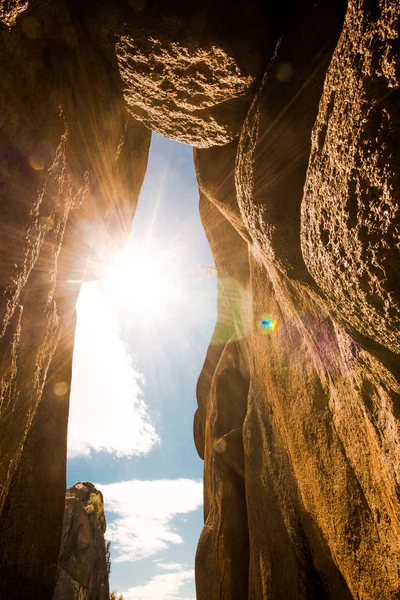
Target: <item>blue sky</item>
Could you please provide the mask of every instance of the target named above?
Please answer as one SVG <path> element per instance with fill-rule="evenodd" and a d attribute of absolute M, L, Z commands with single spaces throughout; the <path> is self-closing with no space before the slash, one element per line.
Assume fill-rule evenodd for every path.
<path fill-rule="evenodd" d="M 195 451 L 192 432 L 193 415 L 196 408 L 195 388 L 215 323 L 216 313 L 216 279 L 214 271 L 207 268 L 214 264 L 198 213 L 198 192 L 194 172 L 191 148 L 153 134 L 148 167 L 128 245 L 117 257 L 100 282 L 84 284 L 78 306 L 78 321 L 74 354 L 69 435 L 68 486 L 78 481 L 92 481 L 103 491 L 108 525 L 106 536 L 111 542 L 112 563 L 111 589 L 123 592 L 125 600 L 195 600 L 193 571 L 194 556 L 202 522 L 202 462 Z"/>

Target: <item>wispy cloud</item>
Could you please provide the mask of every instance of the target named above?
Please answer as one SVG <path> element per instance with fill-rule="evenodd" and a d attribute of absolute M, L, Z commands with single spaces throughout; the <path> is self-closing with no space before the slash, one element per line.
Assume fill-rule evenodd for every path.
<path fill-rule="evenodd" d="M 85 283 L 82 288 L 77 307 L 78 315 L 74 352 L 68 439 L 68 452 L 70 458 L 90 454 L 91 450 L 112 452 L 119 456 L 130 456 L 148 453 L 159 440 L 158 436 L 150 420 L 142 391 L 143 377 L 135 368 L 120 337 L 118 324 L 112 311 L 97 283 Z"/>
<path fill-rule="evenodd" d="M 157 562 L 157 567 L 162 570 L 171 571 L 178 571 L 182 570 L 182 565 L 178 563 L 171 563 Z"/>
<path fill-rule="evenodd" d="M 155 576 L 149 581 L 142 585 L 131 588 L 123 592 L 124 600 L 194 600 L 194 598 L 182 598 L 181 593 L 182 587 L 189 583 L 193 582 L 194 578 L 194 573 L 193 569 L 187 569 L 182 565 L 178 565 L 180 568 L 171 573 L 165 573 Z"/>
<path fill-rule="evenodd" d="M 176 515 L 189 513 L 195 511 L 203 504 L 203 487 L 202 482 L 188 479 L 146 481 L 134 480 L 105 485 L 97 484 L 103 493 L 106 511 L 113 513 L 118 516 L 113 522 L 109 522 L 106 535 L 107 539 L 111 540 L 113 549 L 116 554 L 113 562 L 129 562 L 153 556 L 166 549 L 173 544 L 179 544 L 184 541 L 174 526 L 173 521 Z"/>

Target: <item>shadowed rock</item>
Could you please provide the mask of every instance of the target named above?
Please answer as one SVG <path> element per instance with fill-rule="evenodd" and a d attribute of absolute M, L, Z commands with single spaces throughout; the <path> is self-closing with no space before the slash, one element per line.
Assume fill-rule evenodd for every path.
<path fill-rule="evenodd" d="M 248 113 L 241 133 L 238 150 L 236 176 L 237 196 L 244 223 L 262 256 L 275 263 L 291 277 L 313 283 L 303 260 L 300 244 L 300 208 L 311 145 L 311 132 L 317 112 L 327 68 L 341 31 L 346 2 L 321 1 L 309 11 L 299 11 L 298 18 L 283 35 L 265 74 L 260 90 L 257 94 Z"/>
<path fill-rule="evenodd" d="M 249 324 L 246 319 L 248 275 L 248 262 L 247 245 L 215 207 L 202 195 L 201 202 L 201 215 L 207 236 L 214 254 L 219 276 L 218 320 L 198 385 L 197 392 L 199 406 L 195 419 L 197 423 L 196 442 L 198 448 L 201 444 L 204 458 L 204 507 L 205 525 L 200 538 L 196 558 L 196 587 L 199 598 L 222 598 L 238 600 L 246 597 L 248 588 L 249 546 L 243 465 L 243 444 L 241 430 L 247 409 L 248 378 L 247 333 Z"/>
<path fill-rule="evenodd" d="M 63 532 L 60 553 L 58 575 L 53 600 L 109 600 L 109 594 L 108 571 L 104 535 L 106 527 L 102 494 L 93 484 L 85 482 L 76 484 L 67 490 L 65 501 L 65 508 Z"/>
<path fill-rule="evenodd" d="M 242 216 L 237 201 L 235 183 L 235 163 L 238 145 L 238 140 L 235 140 L 230 143 L 223 146 L 216 146 L 206 149 L 194 148 L 194 161 L 199 189 L 211 202 L 217 206 L 220 211 L 228 220 L 234 228 L 247 241 L 251 241 L 249 234 L 243 222 Z"/>
<path fill-rule="evenodd" d="M 57 298 L 61 318 L 60 335 L 55 353 L 51 361 L 41 399 L 25 441 L 20 459 L 10 486 L 0 520 L 0 546 L 8 550 L 1 555 L 0 568 L 0 597 L 52 599 L 57 573 L 57 560 L 61 539 L 65 499 L 66 475 L 67 429 L 73 346 L 75 327 L 75 304 L 80 287 L 75 285 L 75 290 L 69 290 L 70 297 Z M 43 531 L 44 526 L 48 534 Z"/>
<path fill-rule="evenodd" d="M 75 305 L 81 281 L 99 274 L 107 257 L 124 242 L 129 231 L 146 165 L 151 133 L 141 124 L 134 121 L 125 109 L 116 62 L 113 68 L 108 58 L 107 49 L 95 44 L 73 3 L 45 1 L 28 6 L 17 18 L 13 26 L 0 28 L 1 88 L 0 93 L 0 412 L 0 546 L 8 548 L 0 557 L 0 595 L 22 599 L 26 597 L 51 598 L 54 589 L 56 556 L 61 535 L 62 489 L 65 485 L 67 417 L 71 368 Z M 97 23 L 90 23 L 91 33 L 96 31 Z"/>

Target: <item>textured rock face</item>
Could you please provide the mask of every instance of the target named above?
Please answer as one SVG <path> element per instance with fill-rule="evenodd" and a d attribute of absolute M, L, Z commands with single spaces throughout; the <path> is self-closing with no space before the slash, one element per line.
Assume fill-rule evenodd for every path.
<path fill-rule="evenodd" d="M 107 255 L 127 234 L 146 165 L 150 132 L 132 116 L 165 135 L 193 144 L 201 199 L 201 217 L 215 257 L 219 279 L 218 321 L 198 384 L 198 407 L 194 423 L 195 444 L 204 462 L 205 523 L 196 558 L 197 600 L 324 599 L 396 600 L 400 594 L 400 496 L 398 285 L 398 146 L 399 0 L 301 1 L 274 7 L 255 2 L 227 10 L 223 2 L 53 2 L 2 2 L 0 52 L 2 79 L 0 94 L 0 272 L 1 294 L 0 547 L 0 597 L 51 599 L 54 587 L 65 490 L 65 449 L 75 301 L 81 279 L 96 276 Z M 72 588 L 70 555 L 65 550 L 62 575 Z M 87 579 L 78 579 L 81 591 L 90 587 Z"/>
<path fill-rule="evenodd" d="M 239 141 L 224 147 L 195 151 L 195 160 L 202 197 L 203 222 L 215 256 L 219 277 L 218 322 L 198 385 L 198 406 L 194 429 L 196 445 L 205 462 L 205 526 L 201 536 L 196 561 L 196 579 L 199 599 L 243 598 L 306 599 L 338 598 L 395 599 L 400 594 L 399 497 L 400 472 L 398 355 L 397 290 L 389 276 L 399 269 L 399 256 L 394 251 L 398 233 L 398 187 L 395 182 L 398 162 L 395 74 L 398 70 L 398 2 L 375 4 L 350 1 L 341 35 L 340 5 L 322 4 L 297 23 L 297 36 L 283 37 L 245 120 Z M 383 301 L 368 300 L 360 277 L 363 269 L 372 274 Z M 277 328 L 262 328 L 266 318 L 278 323 Z"/>
<path fill-rule="evenodd" d="M 121 76 L 124 82 L 124 94 L 131 114 L 152 129 L 165 136 L 200 147 L 225 144 L 237 136 L 252 95 L 252 85 L 261 71 L 260 56 L 267 43 L 274 45 L 276 33 L 269 30 L 268 17 L 261 3 L 253 1 L 242 7 L 234 5 L 230 7 L 230 16 L 226 18 L 226 7 L 224 2 L 203 3 L 177 7 L 176 3 L 157 1 L 138 6 L 134 4 L 120 16 L 123 25 L 116 44 L 117 55 Z"/>
<path fill-rule="evenodd" d="M 246 335 L 248 329 L 249 305 L 248 285 L 249 281 L 249 266 L 247 245 L 216 208 L 203 196 L 201 200 L 201 215 L 216 262 L 219 275 L 218 321 L 197 388 L 199 408 L 196 413 L 194 430 L 196 446 L 205 463 L 204 494 L 205 526 L 201 535 L 196 560 L 196 583 L 198 598 L 227 598 L 239 600 L 247 597 L 249 569 L 249 534 L 247 526 L 246 494 L 244 478 L 243 424 L 246 413 L 249 382 L 249 352 Z"/>
<path fill-rule="evenodd" d="M 75 317 L 74 308 L 70 307 L 63 315 L 57 347 L 51 361 L 42 395 L 26 438 L 16 469 L 6 493 L 6 499 L 0 519 L 0 532 L 1 546 L 8 550 L 1 555 L 0 566 L 0 597 L 52 598 L 57 570 L 57 558 L 60 546 L 65 493 L 60 487 L 66 484 L 66 448 L 67 426 Z M 69 305 L 75 305 L 76 295 L 69 297 Z"/>
<path fill-rule="evenodd" d="M 204 147 L 215 144 L 223 144 L 239 134 L 239 127 L 245 112 L 246 102 L 253 77 L 240 72 L 232 58 L 223 51 L 211 44 L 194 43 L 190 38 L 186 44 L 159 39 L 148 40 L 149 47 L 144 50 L 140 41 L 137 47 L 130 36 L 122 36 L 118 44 L 118 56 L 121 74 L 125 84 L 125 98 L 132 114 L 157 132 L 169 137 Z M 228 110 L 221 108 L 220 104 L 227 104 Z M 189 120 L 190 128 L 184 127 Z M 212 77 L 205 77 L 207 71 Z"/>
<path fill-rule="evenodd" d="M 247 115 L 241 135 L 241 148 L 237 156 L 238 166 L 236 173 L 238 189 L 238 201 L 245 224 L 255 244 L 263 254 L 276 263 L 291 276 L 311 282 L 304 263 L 300 246 L 300 227 L 299 214 L 311 143 L 310 134 L 317 112 L 327 68 L 341 31 L 346 2 L 339 1 L 335 3 L 319 2 L 316 8 L 302 15 L 282 37 L 264 77 L 261 88 L 257 94 Z"/>
<path fill-rule="evenodd" d="M 58 550 L 61 536 L 65 483 L 66 439 L 75 304 L 81 280 L 96 275 L 108 254 L 124 241 L 129 230 L 146 164 L 150 133 L 142 124 L 133 121 L 125 109 L 117 67 L 111 65 L 105 48 L 94 45 L 78 13 L 67 3 L 39 2 L 20 13 L 13 26 L 5 13 L 7 25 L 0 29 L 1 86 L 0 91 L 0 357 L 0 546 L 8 549 L 0 556 L 0 596 L 19 598 L 51 598 L 54 588 Z M 98 25 L 94 21 L 90 25 L 93 36 Z M 43 539 L 43 530 L 52 534 Z"/>
<path fill-rule="evenodd" d="M 58 576 L 53 600 L 109 600 L 109 588 L 104 535 L 106 527 L 102 493 L 90 483 L 85 482 L 76 484 L 67 490 L 65 502 L 65 508 L 63 532 L 60 552 Z"/>
<path fill-rule="evenodd" d="M 332 302 L 336 310 L 359 332 L 396 353 L 400 352 L 399 338 L 400 316 L 400 282 L 399 261 L 394 259 L 400 246 L 400 220 L 399 211 L 400 157 L 398 144 L 400 92 L 400 61 L 398 53 L 398 33 L 400 25 L 400 4 L 396 2 L 382 2 L 372 11 L 361 14 L 356 5 L 350 5 L 343 32 L 328 73 L 317 121 L 313 132 L 312 149 L 302 210 L 302 245 L 305 259 L 312 275 Z"/>
<path fill-rule="evenodd" d="M 14 25 L 19 13 L 23 12 L 27 8 L 28 4 L 28 0 L 1 0 L 0 5 L 0 22 L 5 25 L 10 27 Z"/>

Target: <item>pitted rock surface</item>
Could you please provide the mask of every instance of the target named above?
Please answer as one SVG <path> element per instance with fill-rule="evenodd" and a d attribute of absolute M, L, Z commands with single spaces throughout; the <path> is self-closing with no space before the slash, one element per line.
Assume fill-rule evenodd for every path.
<path fill-rule="evenodd" d="M 238 134 L 238 124 L 244 116 L 247 94 L 253 80 L 252 76 L 241 73 L 232 58 L 221 49 L 212 44 L 196 43 L 190 39 L 185 43 L 150 38 L 147 42 L 147 48 L 135 46 L 135 41 L 128 36 L 121 36 L 117 46 L 117 50 L 121 76 L 125 84 L 124 95 L 131 113 L 149 127 L 158 133 L 188 143 L 203 147 L 208 145 L 225 144 Z M 230 122 L 225 116 L 225 112 L 233 114 Z"/>
<path fill-rule="evenodd" d="M 400 16 L 400 2 L 394 1 L 373 4 L 350 2 L 343 32 L 327 75 L 319 112 L 313 132 L 311 153 L 302 209 L 302 250 L 309 270 L 321 288 L 333 300 L 332 304 L 344 320 L 364 335 L 385 346 L 396 353 L 400 353 L 399 334 L 400 320 L 400 273 L 399 269 L 400 239 L 400 156 L 398 140 L 400 121 L 400 60 L 398 51 Z"/>
<path fill-rule="evenodd" d="M 214 3 L 188 4 L 184 10 L 174 11 L 174 5 L 162 2 L 145 3 L 140 9 L 133 7 L 122 12 L 119 18 L 122 24 L 121 32 L 117 35 L 116 50 L 120 72 L 124 85 L 124 96 L 131 114 L 150 128 L 165 136 L 201 148 L 228 143 L 238 135 L 253 94 L 253 85 L 262 72 L 262 66 L 266 56 L 273 48 L 279 35 L 279 24 L 260 2 L 253 0 L 243 7 L 239 4 L 231 5 L 227 16 L 225 3 L 218 0 Z"/>

